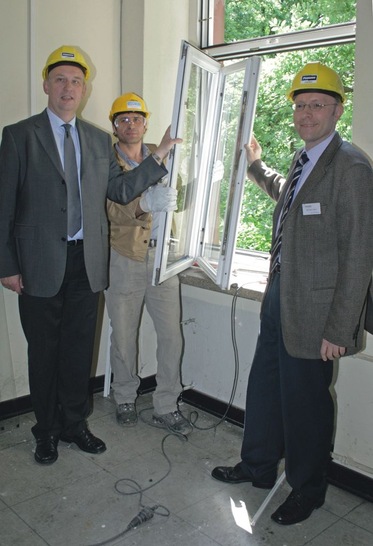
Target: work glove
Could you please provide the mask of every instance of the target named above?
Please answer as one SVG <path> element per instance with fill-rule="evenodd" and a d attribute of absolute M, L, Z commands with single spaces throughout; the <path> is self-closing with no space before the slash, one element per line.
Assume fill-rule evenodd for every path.
<path fill-rule="evenodd" d="M 158 184 L 148 188 L 141 196 L 139 204 L 143 212 L 167 212 L 177 210 L 177 189 Z"/>

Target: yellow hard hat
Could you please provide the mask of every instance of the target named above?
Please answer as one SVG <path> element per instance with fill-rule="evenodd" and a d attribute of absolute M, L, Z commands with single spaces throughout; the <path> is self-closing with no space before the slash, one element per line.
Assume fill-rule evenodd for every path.
<path fill-rule="evenodd" d="M 346 99 L 343 85 L 339 76 L 334 70 L 325 65 L 320 62 L 308 62 L 295 76 L 290 89 L 287 94 L 287 99 L 294 100 L 294 93 L 306 91 L 324 92 L 328 94 L 333 93 L 339 95 L 343 103 Z"/>
<path fill-rule="evenodd" d="M 131 92 L 130 93 L 126 93 L 118 97 L 113 103 L 110 111 L 109 116 L 111 122 L 119 113 L 130 112 L 139 112 L 145 115 L 146 119 L 150 116 L 150 112 L 148 110 L 145 102 L 142 97 L 135 93 Z"/>
<path fill-rule="evenodd" d="M 43 69 L 42 76 L 44 81 L 47 77 L 49 72 L 53 67 L 53 65 L 71 64 L 76 65 L 82 68 L 85 76 L 85 80 L 88 80 L 90 73 L 90 68 L 81 52 L 77 48 L 73 46 L 61 46 L 50 54 Z"/>

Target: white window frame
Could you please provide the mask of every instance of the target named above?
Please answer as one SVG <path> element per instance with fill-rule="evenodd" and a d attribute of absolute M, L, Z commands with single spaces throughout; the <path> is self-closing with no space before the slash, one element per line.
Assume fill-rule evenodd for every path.
<path fill-rule="evenodd" d="M 159 219 L 158 238 L 153 283 L 157 284 L 197 263 L 211 279 L 223 289 L 229 287 L 246 171 L 246 155 L 244 147 L 250 136 L 254 118 L 261 60 L 257 57 L 223 66 L 186 42 L 182 42 L 171 132 L 186 140 L 187 155 L 186 160 L 187 180 L 192 183 L 184 186 L 191 196 L 187 198 L 189 206 L 182 210 L 182 228 L 178 230 L 179 237 L 174 235 L 177 213 L 168 213 Z M 193 69 L 199 73 L 201 88 L 205 82 L 206 91 L 200 95 L 200 88 L 196 89 L 194 95 L 199 97 L 195 119 L 197 129 L 188 134 L 188 127 L 185 122 L 189 101 L 188 93 L 194 90 Z M 178 181 L 182 177 L 181 144 L 171 153 L 167 166 L 169 173 L 168 185 L 177 189 Z M 235 131 L 234 146 L 227 148 L 221 136 L 224 126 L 224 111 L 228 115 L 233 115 Z M 222 200 L 220 183 L 223 179 L 223 174 L 218 178 L 216 166 L 224 160 L 227 170 L 224 177 L 224 184 L 228 182 L 227 201 Z M 232 114 L 232 96 L 226 93 L 231 81 L 230 91 L 235 97 Z M 211 203 L 214 203 L 211 217 L 208 213 Z M 221 217 L 222 207 L 224 211 L 224 218 Z M 223 157 L 228 148 L 228 156 Z M 230 78 L 235 79 L 233 86 Z M 228 124 L 232 127 L 232 118 Z M 194 173 L 195 163 L 198 167 Z"/>
<path fill-rule="evenodd" d="M 301 31 L 296 31 L 284 34 L 276 34 L 268 36 L 239 41 L 227 44 L 205 47 L 201 47 L 201 50 L 206 52 L 209 56 L 219 61 L 240 59 L 249 57 L 253 55 L 262 55 L 272 53 L 276 53 L 336 45 L 354 43 L 356 38 L 356 22 L 345 23 L 332 25 Z"/>

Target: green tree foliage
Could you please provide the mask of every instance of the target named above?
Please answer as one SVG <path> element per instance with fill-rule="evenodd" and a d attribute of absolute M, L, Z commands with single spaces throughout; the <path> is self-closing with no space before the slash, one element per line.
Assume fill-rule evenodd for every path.
<path fill-rule="evenodd" d="M 267 55 L 263 57 L 254 130 L 255 135 L 264 150 L 262 158 L 269 166 L 286 175 L 295 150 L 302 144 L 293 127 L 293 119 L 290 101 L 286 97 L 286 92 L 290 88 L 293 77 L 307 62 L 318 60 L 333 68 L 340 74 L 346 90 L 347 99 L 345 105 L 345 111 L 338 125 L 338 129 L 343 138 L 351 140 L 352 98 L 354 71 L 354 44 L 342 45 Z M 305 30 L 354 20 L 356 3 L 351 0 L 320 0 L 313 2 L 306 0 L 226 0 L 225 42 L 230 42 L 281 33 L 285 34 L 297 30 Z M 252 183 L 248 181 L 246 186 L 242 205 L 240 226 L 238 232 L 237 247 L 242 248 L 269 251 L 274 203 Z"/>
<path fill-rule="evenodd" d="M 351 0 L 318 0 L 314 2 L 307 0 L 225 0 L 225 43 L 259 37 L 316 27 L 347 22 L 355 19 L 356 2 Z"/>

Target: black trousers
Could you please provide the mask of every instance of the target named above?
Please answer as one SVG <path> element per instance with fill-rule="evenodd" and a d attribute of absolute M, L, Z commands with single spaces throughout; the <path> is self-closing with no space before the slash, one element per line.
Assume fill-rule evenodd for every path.
<path fill-rule="evenodd" d="M 71 435 L 82 428 L 89 413 L 89 383 L 93 352 L 97 315 L 99 293 L 93 293 L 90 288 L 85 268 L 83 245 L 80 246 L 68 246 L 66 270 L 61 288 L 55 296 L 45 298 L 22 294 L 19 298 L 19 306 L 21 322 L 28 344 L 29 383 L 31 399 L 37 422 L 32 431 L 37 438 L 51 433 L 59 435 L 62 430 Z"/>
<path fill-rule="evenodd" d="M 291 487 L 312 499 L 324 498 L 326 488 L 326 471 L 330 456 L 334 419 L 334 405 L 329 389 L 333 372 L 333 361 L 294 358 L 287 353 L 282 336 L 280 314 L 280 274 L 275 274 L 271 282 L 263 305 L 260 332 L 249 378 L 247 393 L 244 435 L 241 454 L 243 470 L 252 473 L 255 477 L 269 481 L 276 479 L 278 463 L 284 455 L 287 480 Z"/>

